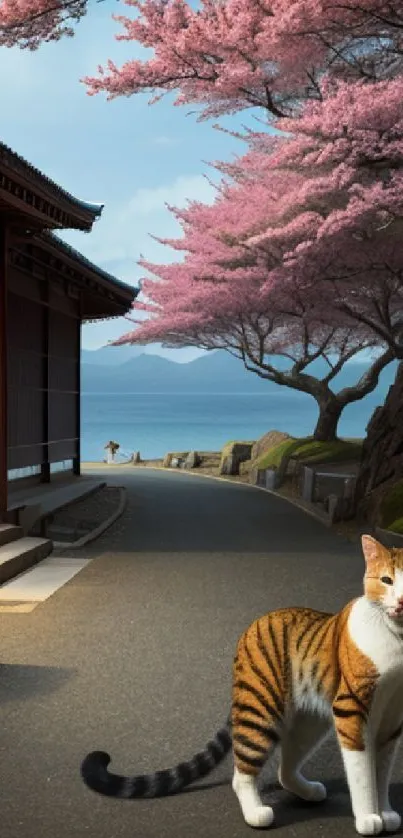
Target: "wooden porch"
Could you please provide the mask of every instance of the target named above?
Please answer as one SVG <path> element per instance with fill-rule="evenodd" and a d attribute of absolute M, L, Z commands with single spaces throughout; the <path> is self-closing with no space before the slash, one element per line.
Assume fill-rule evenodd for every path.
<path fill-rule="evenodd" d="M 7 520 L 9 484 L 13 486 L 13 495 L 19 486 L 49 483 L 54 472 L 67 468 L 75 476 L 80 475 L 80 378 L 81 322 L 120 316 L 129 310 L 137 291 L 98 268 L 54 235 L 53 231 L 67 228 L 90 231 L 95 220 L 101 215 L 102 205 L 85 203 L 75 198 L 0 143 L 0 520 Z"/>

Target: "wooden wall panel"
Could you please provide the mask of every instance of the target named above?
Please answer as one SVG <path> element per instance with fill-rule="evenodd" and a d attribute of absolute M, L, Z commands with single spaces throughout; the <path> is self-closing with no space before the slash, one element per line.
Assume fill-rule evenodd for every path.
<path fill-rule="evenodd" d="M 79 401 L 79 389 L 77 347 L 77 335 L 80 328 L 79 321 L 58 311 L 51 310 L 49 328 L 49 408 L 48 412 L 49 444 L 49 461 L 53 462 L 76 457 L 79 449 L 77 436 L 77 412 Z"/>
<path fill-rule="evenodd" d="M 9 269 L 9 289 L 13 294 L 13 295 L 39 302 L 41 301 L 41 283 L 39 279 L 29 274 L 25 270 L 21 270 L 18 266 L 12 265 Z"/>
<path fill-rule="evenodd" d="M 9 293 L 8 298 L 8 468 L 17 468 L 40 463 L 43 456 L 43 415 L 44 403 L 42 339 L 44 319 L 43 307 L 37 302 Z"/>
<path fill-rule="evenodd" d="M 46 464 L 77 458 L 79 454 L 78 426 L 79 406 L 79 375 L 78 356 L 80 320 L 47 305 L 49 295 L 42 293 L 42 303 L 32 300 L 11 292 L 8 297 L 8 469 L 15 469 L 35 465 L 42 465 L 42 474 L 46 475 Z"/>

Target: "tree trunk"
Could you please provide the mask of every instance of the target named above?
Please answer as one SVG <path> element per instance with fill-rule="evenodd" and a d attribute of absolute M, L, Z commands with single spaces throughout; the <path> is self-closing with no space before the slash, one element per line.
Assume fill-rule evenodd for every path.
<path fill-rule="evenodd" d="M 380 504 L 387 488 L 403 478 L 403 361 L 398 368 L 394 384 L 390 387 L 384 404 L 375 410 L 367 427 L 367 434 L 364 442 L 360 469 L 357 481 L 356 491 L 357 515 L 362 520 L 368 520 L 372 525 L 376 524 Z"/>
<path fill-rule="evenodd" d="M 313 438 L 318 441 L 325 442 L 337 440 L 337 428 L 340 417 L 345 405 L 335 398 L 331 399 L 323 399 L 317 398 L 317 402 L 319 407 L 319 415 L 315 429 L 313 434 Z"/>

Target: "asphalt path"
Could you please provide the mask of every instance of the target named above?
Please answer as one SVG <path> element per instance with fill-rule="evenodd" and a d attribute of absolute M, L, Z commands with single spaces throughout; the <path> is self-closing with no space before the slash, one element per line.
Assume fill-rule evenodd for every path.
<path fill-rule="evenodd" d="M 244 822 L 230 784 L 232 769 L 231 756 L 200 784 L 174 797 L 147 801 L 121 801 L 99 797 L 84 786 L 78 770 L 82 759 L 89 750 L 103 749 L 112 754 L 112 769 L 126 774 L 166 768 L 199 750 L 226 718 L 230 706 L 232 661 L 238 636 L 253 619 L 273 608 L 299 604 L 334 611 L 361 591 L 363 564 L 359 549 L 284 500 L 250 487 L 179 473 L 140 469 L 108 471 L 108 480 L 127 487 L 128 505 L 121 519 L 81 556 L 95 557 L 76 577 L 30 614 L 0 614 L 1 657 L 0 676 L 1 737 L 0 832 L 2 838 L 84 838 L 246 838 L 254 833 Z M 323 804 L 302 804 L 277 787 L 275 766 L 266 766 L 262 779 L 267 799 L 274 804 L 276 821 L 270 830 L 279 836 L 319 836 L 349 838 L 355 835 L 340 757 L 333 739 L 310 761 L 308 775 L 326 782 L 330 797 Z M 391 797 L 396 807 L 403 811 L 402 762 L 399 758 Z"/>

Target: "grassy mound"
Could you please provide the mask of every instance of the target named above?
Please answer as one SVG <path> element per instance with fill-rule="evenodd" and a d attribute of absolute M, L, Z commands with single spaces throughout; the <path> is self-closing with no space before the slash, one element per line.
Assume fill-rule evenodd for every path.
<path fill-rule="evenodd" d="M 284 458 L 291 458 L 308 463 L 331 463 L 355 461 L 360 459 L 362 443 L 339 440 L 328 442 L 319 442 L 310 437 L 297 439 L 293 438 L 285 440 L 268 451 L 254 462 L 254 466 L 259 469 L 279 468 Z"/>
<path fill-rule="evenodd" d="M 326 462 L 330 463 L 345 462 L 360 460 L 362 448 L 362 442 L 350 442 L 342 440 L 338 440 L 329 442 L 319 442 L 314 440 L 310 440 L 300 446 L 295 454 L 295 458 L 311 463 L 318 462 Z"/>
<path fill-rule="evenodd" d="M 293 452 L 297 449 L 300 441 L 294 438 L 290 438 L 274 446 L 253 462 L 253 466 L 259 469 L 274 468 L 274 469 L 279 468 L 284 457 L 290 457 Z"/>
<path fill-rule="evenodd" d="M 381 523 L 382 527 L 396 533 L 403 533 L 403 479 L 393 486 L 383 499 L 380 507 Z"/>
<path fill-rule="evenodd" d="M 267 451 L 287 440 L 291 438 L 289 433 L 273 429 L 272 429 L 258 439 L 253 446 L 251 454 L 251 460 L 254 461 L 261 457 Z"/>

